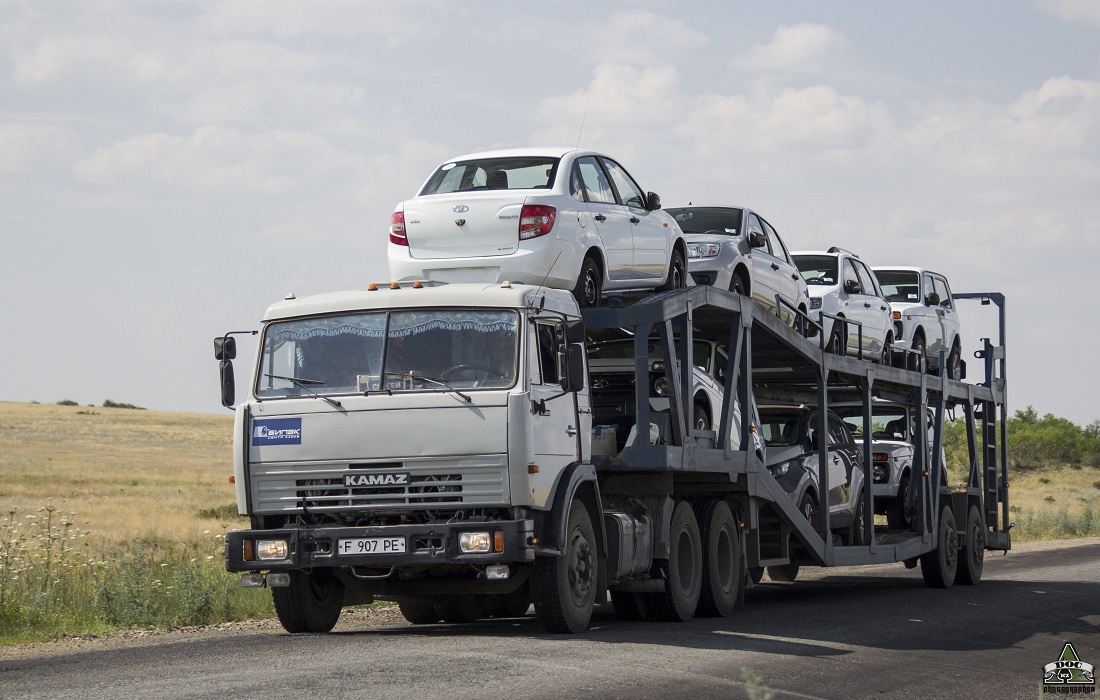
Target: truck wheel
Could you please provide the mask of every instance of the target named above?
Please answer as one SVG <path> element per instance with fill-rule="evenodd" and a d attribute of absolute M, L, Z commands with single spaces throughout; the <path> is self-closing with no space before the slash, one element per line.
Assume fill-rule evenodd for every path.
<path fill-rule="evenodd" d="M 665 592 L 651 594 L 651 600 L 657 619 L 664 621 L 688 621 L 693 617 L 699 600 L 703 575 L 701 537 L 694 512 L 688 502 L 680 501 L 676 506 L 671 519 L 670 536 L 670 556 L 668 562 L 668 578 L 665 582 Z"/>
<path fill-rule="evenodd" d="M 800 565 L 796 564 L 786 564 L 784 565 L 773 565 L 767 567 L 767 572 L 770 579 L 779 582 L 794 582 L 800 569 Z"/>
<path fill-rule="evenodd" d="M 525 616 L 531 604 L 531 595 L 529 583 L 525 583 L 513 592 L 489 596 L 487 608 L 490 615 L 497 618 L 511 618 Z"/>
<path fill-rule="evenodd" d="M 944 505 L 941 510 L 937 535 L 937 548 L 920 556 L 921 571 L 927 586 L 935 588 L 948 588 L 954 583 L 958 564 L 958 538 L 953 514 L 950 505 Z"/>
<path fill-rule="evenodd" d="M 616 615 L 624 621 L 646 621 L 652 619 L 653 615 L 649 605 L 647 595 L 626 591 L 611 591 L 610 595 Z"/>
<path fill-rule="evenodd" d="M 890 529 L 905 530 L 910 529 L 912 520 L 907 508 L 909 486 L 909 476 L 907 472 L 900 479 L 895 499 L 888 507 L 886 513 L 888 526 Z"/>
<path fill-rule="evenodd" d="M 319 570 L 309 573 L 299 570 L 290 571 L 290 585 L 286 587 L 276 587 L 271 589 L 276 613 L 285 630 L 291 633 L 326 633 L 332 630 L 339 618 L 342 607 L 344 594 L 344 586 L 331 572 Z"/>
<path fill-rule="evenodd" d="M 734 610 L 744 575 L 741 545 L 735 520 L 727 503 L 716 499 L 698 502 L 694 512 L 701 529 L 703 579 L 699 601 L 696 613 L 703 616 L 718 617 L 729 616 Z"/>
<path fill-rule="evenodd" d="M 442 602 L 435 602 L 434 607 L 435 613 L 447 624 L 465 624 L 474 622 L 485 614 L 485 600 L 480 596 L 468 595 L 466 596 L 457 596 Z"/>
<path fill-rule="evenodd" d="M 532 567 L 532 595 L 537 615 L 545 630 L 554 633 L 579 633 L 588 627 L 593 611 L 596 593 L 596 576 L 597 546 L 591 519 L 583 503 L 574 499 L 569 511 L 567 532 L 563 555 L 555 557 L 536 557 Z"/>
<path fill-rule="evenodd" d="M 413 599 L 399 599 L 397 602 L 402 615 L 407 621 L 413 624 L 431 624 L 439 622 L 441 618 L 432 603 Z"/>
<path fill-rule="evenodd" d="M 586 257 L 582 264 L 579 276 L 573 294 L 581 308 L 597 307 L 601 297 L 601 275 L 598 263 L 591 257 Z"/>
<path fill-rule="evenodd" d="M 985 527 L 978 508 L 972 504 L 968 512 L 966 531 L 964 545 L 960 554 L 957 579 L 961 584 L 975 585 L 980 581 L 984 565 L 985 537 Z"/>

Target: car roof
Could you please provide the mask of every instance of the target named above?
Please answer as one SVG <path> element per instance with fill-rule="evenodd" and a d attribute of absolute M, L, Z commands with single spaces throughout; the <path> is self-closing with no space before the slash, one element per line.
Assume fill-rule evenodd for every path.
<path fill-rule="evenodd" d="M 485 151 L 478 152 L 456 156 L 443 161 L 444 164 L 456 161 L 503 157 L 526 157 L 539 156 L 559 158 L 568 153 L 573 152 L 580 156 L 587 155 L 603 155 L 595 151 L 578 149 L 564 146 L 550 147 L 526 147 Z"/>
<path fill-rule="evenodd" d="M 925 272 L 942 276 L 946 276 L 943 274 L 927 268 L 911 266 L 904 266 L 886 265 L 884 266 L 872 266 L 872 269 L 876 271 L 881 270 L 890 270 L 916 272 L 921 273 Z"/>

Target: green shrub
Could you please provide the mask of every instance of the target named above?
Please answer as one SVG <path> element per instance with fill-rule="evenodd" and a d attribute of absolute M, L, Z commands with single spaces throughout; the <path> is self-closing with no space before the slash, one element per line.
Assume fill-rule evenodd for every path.
<path fill-rule="evenodd" d="M 197 510 L 197 517 L 205 519 L 216 520 L 222 522 L 234 520 L 241 518 L 238 512 L 238 506 L 234 503 L 206 508 Z"/>
<path fill-rule="evenodd" d="M 148 410 L 143 407 L 137 406 L 133 404 L 127 403 L 115 402 L 109 399 L 106 399 L 101 407 L 108 408 L 116 408 L 140 410 Z"/>
<path fill-rule="evenodd" d="M 65 406 L 75 406 L 79 405 L 77 402 L 69 399 L 64 399 L 57 402 L 56 405 Z"/>

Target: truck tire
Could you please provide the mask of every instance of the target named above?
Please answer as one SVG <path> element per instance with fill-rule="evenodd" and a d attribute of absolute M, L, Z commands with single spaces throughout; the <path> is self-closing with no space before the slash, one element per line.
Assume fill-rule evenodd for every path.
<path fill-rule="evenodd" d="M 669 540 L 670 544 L 670 556 L 668 562 L 668 574 L 664 592 L 651 594 L 650 601 L 657 619 L 664 621 L 688 621 L 693 617 L 700 597 L 703 574 L 701 536 L 694 512 L 687 502 L 681 501 L 676 505 L 671 520 Z"/>
<path fill-rule="evenodd" d="M 712 499 L 697 503 L 695 509 L 696 518 L 700 526 L 703 577 L 700 596 L 696 614 L 711 617 L 725 617 L 733 613 L 744 577 L 744 566 L 738 529 L 728 504 L 722 500 Z"/>
<path fill-rule="evenodd" d="M 409 622 L 413 624 L 433 624 L 440 621 L 441 617 L 435 609 L 434 603 L 419 600 L 415 600 L 411 599 L 400 599 L 397 601 L 402 616 Z"/>
<path fill-rule="evenodd" d="M 980 581 L 984 566 L 985 536 L 985 526 L 977 506 L 971 505 L 968 512 L 964 544 L 959 556 L 959 566 L 957 574 L 957 581 L 962 584 L 969 585 L 975 585 Z"/>
<path fill-rule="evenodd" d="M 309 573 L 299 570 L 290 571 L 290 585 L 286 587 L 276 587 L 271 589 L 276 613 L 285 630 L 290 633 L 326 633 L 332 630 L 339 618 L 342 607 L 344 594 L 344 586 L 330 571 L 319 569 Z"/>
<path fill-rule="evenodd" d="M 509 593 L 491 595 L 488 600 L 487 611 L 493 618 L 514 618 L 526 615 L 531 604 L 531 593 L 529 583 L 525 583 L 516 590 Z"/>
<path fill-rule="evenodd" d="M 457 596 L 434 604 L 435 613 L 447 624 L 468 624 L 476 621 L 485 615 L 485 601 L 481 596 L 467 595 L 465 596 Z"/>
<path fill-rule="evenodd" d="M 611 591 L 610 596 L 616 615 L 624 621 L 647 621 L 653 618 L 652 612 L 650 608 L 647 595 L 626 591 Z"/>
<path fill-rule="evenodd" d="M 920 560 L 922 574 L 927 586 L 935 588 L 948 588 L 954 583 L 958 566 L 958 538 L 953 514 L 949 503 L 941 506 L 941 511 L 937 533 L 937 545 L 936 549 L 921 555 Z"/>
<path fill-rule="evenodd" d="M 538 618 L 546 631 L 554 633 L 578 633 L 587 628 L 592 616 L 596 594 L 596 577 L 597 545 L 590 516 L 583 502 L 574 499 L 570 507 L 564 551 L 561 556 L 537 557 L 532 566 L 532 596 Z"/>
<path fill-rule="evenodd" d="M 901 530 L 908 530 L 911 526 L 912 520 L 907 506 L 910 479 L 909 474 L 905 472 L 899 481 L 896 497 L 886 510 L 887 524 L 890 529 Z"/>

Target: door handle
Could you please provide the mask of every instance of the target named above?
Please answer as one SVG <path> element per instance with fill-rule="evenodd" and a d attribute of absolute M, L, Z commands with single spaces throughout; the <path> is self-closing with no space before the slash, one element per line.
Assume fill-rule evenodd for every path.
<path fill-rule="evenodd" d="M 576 436 L 578 432 L 579 431 L 572 426 L 571 425 L 567 426 L 566 431 L 567 435 L 571 437 Z"/>
<path fill-rule="evenodd" d="M 880 310 L 884 310 L 883 311 L 887 310 L 887 307 L 885 306 L 880 306 Z"/>
<path fill-rule="evenodd" d="M 865 308 L 870 308 L 871 306 L 871 304 L 865 302 L 864 305 Z"/>
<path fill-rule="evenodd" d="M 640 223 L 640 219 L 634 216 L 631 216 L 629 220 L 632 224 L 636 224 Z"/>
<path fill-rule="evenodd" d="M 596 214 L 593 218 L 597 221 L 599 222 L 603 222 L 606 220 L 606 216 L 601 213 L 598 213 L 600 214 Z"/>
<path fill-rule="evenodd" d="M 779 265 L 775 263 L 771 263 L 771 266 L 773 270 L 779 270 Z"/>
<path fill-rule="evenodd" d="M 797 281 L 799 279 L 799 275 L 797 274 L 792 273 L 791 276 L 792 279 Z"/>

